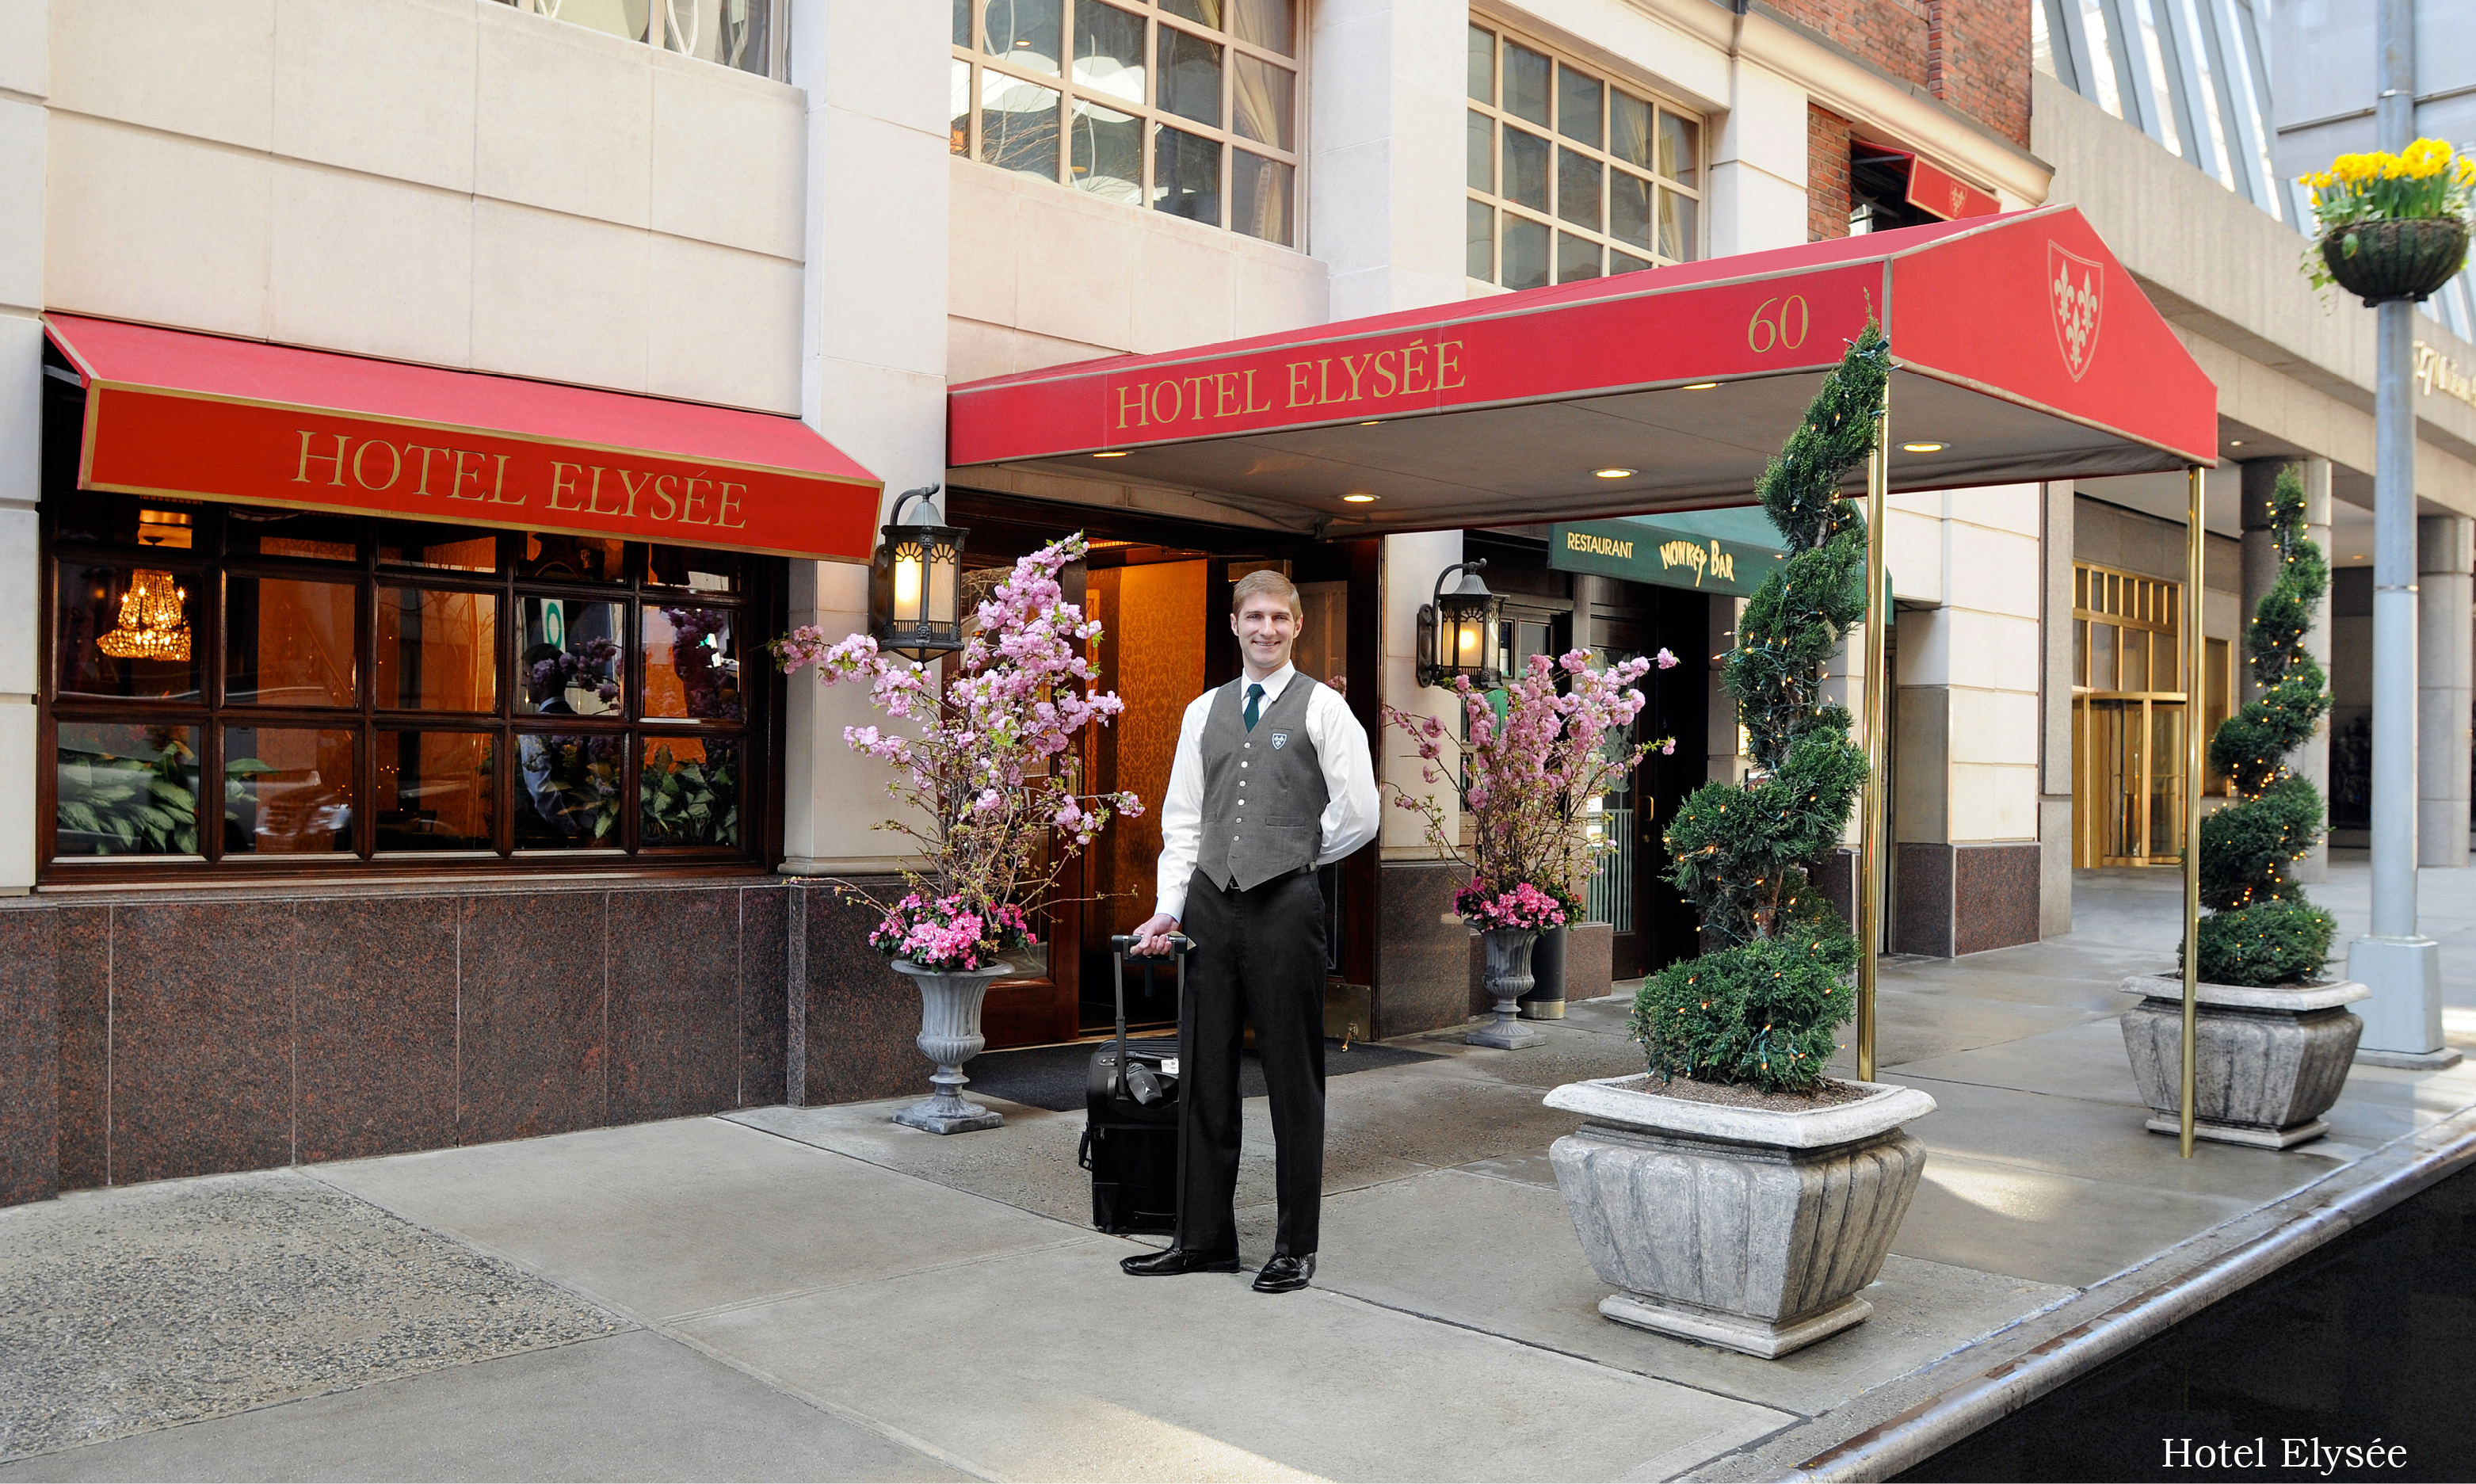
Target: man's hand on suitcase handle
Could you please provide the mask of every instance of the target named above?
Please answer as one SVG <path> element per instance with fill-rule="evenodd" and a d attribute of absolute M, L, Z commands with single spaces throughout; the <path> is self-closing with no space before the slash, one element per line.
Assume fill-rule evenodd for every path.
<path fill-rule="evenodd" d="M 1134 952 L 1143 956 L 1166 956 L 1172 949 L 1171 937 L 1178 931 L 1178 920 L 1164 913 L 1157 913 L 1131 930 L 1128 936 L 1136 940 Z"/>

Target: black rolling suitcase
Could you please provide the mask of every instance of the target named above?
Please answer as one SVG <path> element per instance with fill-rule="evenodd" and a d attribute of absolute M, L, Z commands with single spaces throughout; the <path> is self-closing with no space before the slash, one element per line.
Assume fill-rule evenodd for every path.
<path fill-rule="evenodd" d="M 1094 1226 L 1106 1233 L 1172 1233 L 1176 1226 L 1178 1185 L 1178 1040 L 1175 1037 L 1127 1038 L 1124 971 L 1135 939 L 1122 934 L 1112 939 L 1117 1035 L 1093 1052 L 1087 1077 L 1087 1125 L 1077 1157 L 1082 1168 L 1092 1173 Z M 1195 945 L 1181 935 L 1174 935 L 1168 959 L 1140 956 L 1148 993 L 1155 971 L 1164 961 L 1176 963 L 1177 1001 L 1182 1014 L 1185 963 Z"/>

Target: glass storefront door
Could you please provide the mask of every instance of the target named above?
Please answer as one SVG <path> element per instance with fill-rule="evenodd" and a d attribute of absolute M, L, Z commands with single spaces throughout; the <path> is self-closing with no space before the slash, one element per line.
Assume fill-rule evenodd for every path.
<path fill-rule="evenodd" d="M 2180 659 L 2185 605 L 2181 584 L 2082 563 L 2075 568 L 2074 634 L 2075 867 L 2179 865 L 2185 830 L 2184 785 L 2188 704 Z"/>

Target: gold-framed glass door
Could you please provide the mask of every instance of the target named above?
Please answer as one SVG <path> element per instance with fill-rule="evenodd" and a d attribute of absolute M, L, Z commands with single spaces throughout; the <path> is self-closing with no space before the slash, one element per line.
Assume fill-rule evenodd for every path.
<path fill-rule="evenodd" d="M 2189 699 L 2181 670 L 2181 628 L 2186 616 L 2182 584 L 2086 563 L 2076 563 L 2074 581 L 2075 866 L 2180 865 L 2184 825 L 2184 739 Z"/>

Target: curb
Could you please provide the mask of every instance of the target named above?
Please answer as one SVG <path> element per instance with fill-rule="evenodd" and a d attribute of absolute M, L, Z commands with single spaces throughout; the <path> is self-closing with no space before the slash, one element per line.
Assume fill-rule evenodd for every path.
<path fill-rule="evenodd" d="M 2468 1107 L 2422 1130 L 2401 1136 L 2365 1157 L 2270 1204 L 2226 1222 L 2092 1286 L 2081 1295 L 1980 1339 L 1904 1379 L 1879 1388 L 1875 1406 L 1863 1395 L 1831 1414 L 1696 1468 L 1691 1479 L 1866 1481 L 1889 1479 L 2366 1222 L 2476 1161 L 2476 1107 Z M 1913 1397 L 1920 1399 L 1889 1417 L 1882 1411 Z"/>

